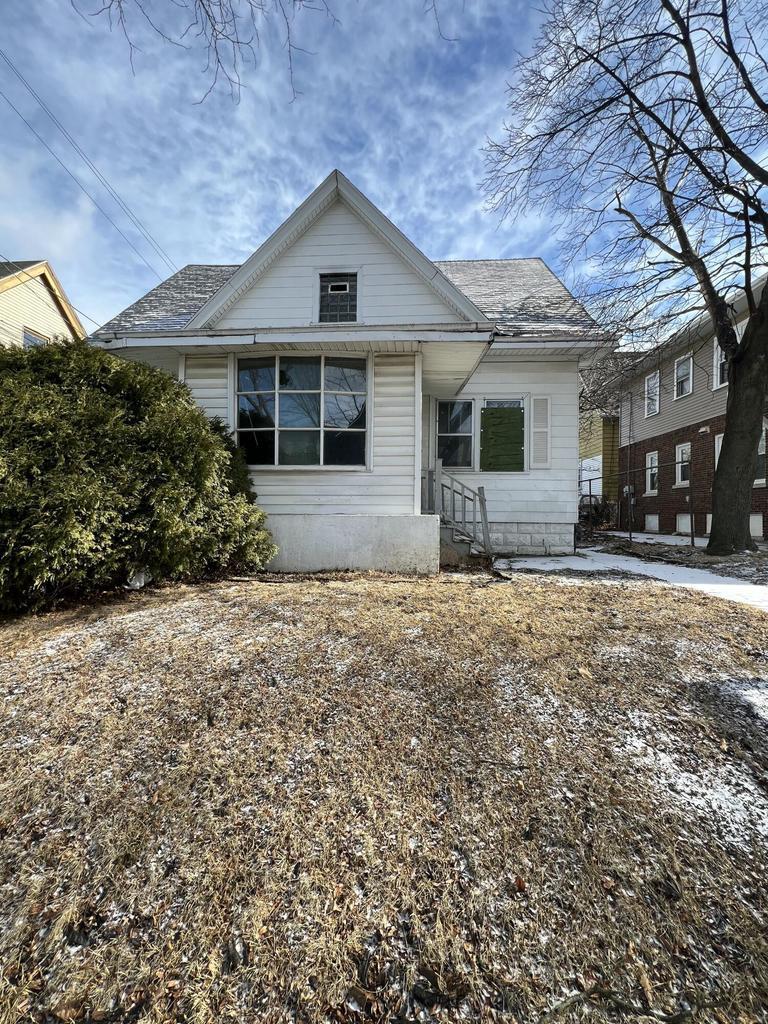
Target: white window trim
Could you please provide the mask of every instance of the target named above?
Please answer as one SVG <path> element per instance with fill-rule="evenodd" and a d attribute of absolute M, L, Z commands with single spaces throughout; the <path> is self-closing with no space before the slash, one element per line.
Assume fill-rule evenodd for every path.
<path fill-rule="evenodd" d="M 679 488 L 688 488 L 690 485 L 690 481 L 681 481 L 680 478 L 681 465 L 683 460 L 680 458 L 681 449 L 688 448 L 689 454 L 687 462 L 690 466 L 692 453 L 692 447 L 690 442 L 684 442 L 675 446 L 675 482 L 674 487 Z M 689 475 L 690 477 L 690 468 Z"/>
<path fill-rule="evenodd" d="M 722 445 L 723 433 L 715 434 L 714 441 L 714 467 L 716 470 L 719 460 L 719 458 Z"/>
<path fill-rule="evenodd" d="M 366 432 L 365 465 L 355 466 L 313 465 L 248 465 L 249 472 L 258 474 L 275 472 L 300 473 L 305 472 L 338 473 L 373 473 L 373 448 L 374 354 L 369 352 L 344 351 L 334 352 L 316 350 L 268 351 L 257 351 L 242 353 L 230 353 L 230 370 L 229 375 L 232 399 L 231 414 L 232 431 L 237 438 L 238 422 L 238 360 L 250 358 L 272 358 L 300 356 L 313 357 L 321 357 L 321 382 L 323 372 L 322 357 L 366 359 Z M 276 424 L 275 431 L 279 430 Z"/>
<path fill-rule="evenodd" d="M 364 301 L 364 266 L 345 263 L 336 264 L 332 262 L 311 268 L 313 286 L 313 297 L 312 318 L 309 322 L 308 326 L 331 330 L 348 329 L 358 326 L 365 325 L 363 301 Z M 320 322 L 320 274 L 357 274 L 356 320 L 337 323 Z"/>
<path fill-rule="evenodd" d="M 692 395 L 694 388 L 694 368 L 693 353 L 689 352 L 675 360 L 674 364 L 673 383 L 673 400 L 676 401 Z M 690 362 L 690 390 L 682 395 L 677 395 L 677 368 L 679 364 L 688 361 Z"/>
<path fill-rule="evenodd" d="M 645 376 L 645 383 L 644 406 L 645 418 L 650 418 L 660 413 L 661 397 L 661 375 L 660 368 Z M 648 380 L 654 376 L 657 378 L 656 397 L 656 411 L 648 413 Z"/>
<path fill-rule="evenodd" d="M 719 367 L 721 360 L 717 357 L 722 353 L 716 336 L 713 340 L 713 384 L 712 391 L 716 391 L 728 386 L 728 380 L 722 383 L 719 383 Z"/>
<path fill-rule="evenodd" d="M 445 466 L 445 472 L 449 475 L 474 472 L 479 471 L 479 448 L 476 462 L 476 446 L 475 441 L 476 433 L 479 437 L 479 430 L 476 429 L 477 409 L 476 399 L 458 395 L 450 398 L 434 398 L 434 405 L 433 419 L 434 427 L 435 457 L 435 465 L 439 448 L 439 436 L 461 436 L 470 438 L 470 466 Z M 444 402 L 468 402 L 471 406 L 471 430 L 470 434 L 442 435 L 439 430 L 439 405 Z"/>
<path fill-rule="evenodd" d="M 658 496 L 658 475 L 659 471 L 658 456 L 658 451 L 646 452 L 645 463 L 645 489 L 643 497 Z M 657 485 L 656 489 L 649 489 L 649 473 L 654 467 L 656 471 Z M 654 465 L 650 465 L 648 460 L 651 455 L 656 455 L 656 461 Z"/>

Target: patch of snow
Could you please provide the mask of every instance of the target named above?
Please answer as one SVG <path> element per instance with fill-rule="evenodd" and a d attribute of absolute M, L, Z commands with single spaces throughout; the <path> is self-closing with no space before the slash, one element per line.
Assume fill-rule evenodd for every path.
<path fill-rule="evenodd" d="M 768 586 L 747 583 L 739 578 L 719 575 L 706 570 L 657 562 L 650 562 L 626 555 L 616 555 L 590 549 L 580 554 L 564 556 L 541 556 L 501 559 L 494 560 L 494 568 L 500 570 L 550 573 L 563 571 L 590 574 L 612 572 L 648 577 L 669 586 L 691 589 L 710 596 L 745 604 L 768 613 Z"/>
<path fill-rule="evenodd" d="M 732 844 L 748 849 L 756 838 L 763 841 L 768 840 L 768 800 L 754 780 L 747 765 L 727 757 L 706 761 L 691 754 L 689 749 L 681 750 L 679 742 L 669 733 L 655 725 L 647 714 L 629 714 L 632 731 L 627 731 L 618 752 L 638 762 L 650 773 L 652 782 L 662 796 L 686 812 L 693 812 L 712 821 L 726 840 Z"/>
<path fill-rule="evenodd" d="M 728 679 L 720 681 L 720 688 L 727 694 L 737 697 L 739 701 L 749 706 L 756 715 L 768 722 L 768 679 L 749 678 L 745 679 Z"/>

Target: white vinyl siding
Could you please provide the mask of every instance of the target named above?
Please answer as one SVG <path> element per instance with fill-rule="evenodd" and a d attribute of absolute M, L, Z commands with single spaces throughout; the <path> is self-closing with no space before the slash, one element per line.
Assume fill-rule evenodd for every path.
<path fill-rule="evenodd" d="M 44 338 L 64 337 L 71 338 L 72 334 L 68 322 L 61 314 L 49 290 L 40 278 L 32 278 L 0 292 L 0 346 L 23 346 L 23 332 L 25 328 Z"/>
<path fill-rule="evenodd" d="M 229 356 L 186 356 L 185 362 L 184 379 L 190 389 L 197 404 L 211 417 L 219 417 L 231 426 L 231 406 L 229 360 Z"/>
<path fill-rule="evenodd" d="M 475 432 L 477 437 L 478 414 L 484 400 L 508 400 L 522 397 L 526 408 L 525 434 L 528 450 L 525 472 L 499 473 L 460 469 L 450 470 L 451 474 L 474 488 L 482 485 L 486 492 L 489 520 L 495 522 L 571 523 L 577 520 L 578 490 L 578 377 L 575 363 L 570 361 L 537 362 L 494 359 L 482 361 L 459 397 L 475 401 Z M 532 404 L 534 398 L 546 398 L 549 408 L 548 467 L 536 468 L 530 463 Z M 430 458 L 435 456 L 435 435 L 431 437 Z M 435 429 L 436 419 L 433 400 L 433 412 L 429 419 Z"/>
<path fill-rule="evenodd" d="M 358 273 L 357 319 L 366 324 L 425 323 L 454 323 L 462 320 L 410 266 L 398 257 L 390 245 L 375 233 L 342 201 L 337 201 L 323 213 L 227 311 L 216 323 L 217 328 L 273 327 L 307 325 L 316 321 L 321 273 L 336 272 Z M 339 328 L 335 325 L 323 325 L 332 331 Z"/>

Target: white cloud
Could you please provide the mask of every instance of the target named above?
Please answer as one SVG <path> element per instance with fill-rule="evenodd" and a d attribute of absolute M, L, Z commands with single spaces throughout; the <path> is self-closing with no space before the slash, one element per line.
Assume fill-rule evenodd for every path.
<path fill-rule="evenodd" d="M 202 54 L 169 46 L 139 27 L 134 76 L 125 42 L 118 32 L 110 35 L 102 18 L 87 25 L 68 4 L 45 0 L 33 6 L 14 0 L 6 18 L 8 51 L 50 106 L 176 262 L 239 262 L 246 257 L 336 165 L 432 258 L 548 255 L 549 229 L 534 217 L 513 225 L 486 210 L 478 187 L 483 175 L 482 146 L 501 124 L 513 47 L 523 48 L 531 30 L 529 4 L 489 0 L 465 6 L 460 0 L 442 2 L 442 30 L 458 41 L 445 42 L 418 0 L 392 0 L 385 5 L 335 0 L 339 25 L 314 12 L 304 12 L 296 22 L 296 41 L 315 54 L 297 54 L 295 72 L 299 97 L 292 103 L 285 54 L 276 22 L 265 29 L 256 69 L 247 69 L 240 104 L 233 104 L 225 90 L 218 90 L 203 103 Z M 107 319 L 158 281 L 0 100 L 0 127 L 6 141 L 0 159 L 0 182 L 14 181 L 14 209 L 0 211 L 0 243 L 12 258 L 49 257 L 75 303 L 98 320 Z M 168 271 L 77 160 L 17 81 L 7 87 L 14 101 L 90 188 L 163 277 Z M 57 44 L 44 51 L 41 40 L 55 37 Z"/>

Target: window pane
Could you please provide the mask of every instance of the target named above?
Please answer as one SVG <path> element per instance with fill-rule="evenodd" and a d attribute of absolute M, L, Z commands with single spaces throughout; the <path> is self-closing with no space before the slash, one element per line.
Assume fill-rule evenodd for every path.
<path fill-rule="evenodd" d="M 273 391 L 275 387 L 275 360 L 273 356 L 268 358 L 242 359 L 238 360 L 238 391 Z"/>
<path fill-rule="evenodd" d="M 279 426 L 284 427 L 316 427 L 320 425 L 320 394 L 299 394 L 281 393 L 279 403 Z"/>
<path fill-rule="evenodd" d="M 366 435 L 364 431 L 326 431 L 324 442 L 324 465 L 365 465 L 365 443 Z"/>
<path fill-rule="evenodd" d="M 438 434 L 471 434 L 472 428 L 472 402 L 466 401 L 458 401 L 456 402 L 440 402 L 438 406 Z"/>
<path fill-rule="evenodd" d="M 336 274 L 320 274 L 319 322 L 354 322 L 357 318 L 357 273 L 345 273 Z"/>
<path fill-rule="evenodd" d="M 313 431 L 309 430 L 300 430 L 298 431 L 280 431 L 279 436 L 279 461 L 281 465 L 320 465 L 320 430 Z"/>
<path fill-rule="evenodd" d="M 324 415 L 326 427 L 353 428 L 365 429 L 366 424 L 366 397 L 362 395 L 346 395 L 326 394 Z"/>
<path fill-rule="evenodd" d="M 280 390 L 320 390 L 320 357 L 280 357 Z"/>
<path fill-rule="evenodd" d="M 274 426 L 274 394 L 269 392 L 264 394 L 246 396 L 241 394 L 238 398 L 238 427 L 243 428 L 260 428 Z"/>
<path fill-rule="evenodd" d="M 326 358 L 325 365 L 325 388 L 331 391 L 347 391 L 366 392 L 366 363 L 365 359 Z"/>
<path fill-rule="evenodd" d="M 471 467 L 471 436 L 438 436 L 438 456 L 446 467 Z"/>
<path fill-rule="evenodd" d="M 238 432 L 238 441 L 244 450 L 247 463 L 251 465 L 275 465 L 275 432 L 271 430 L 254 432 L 242 431 Z"/>

